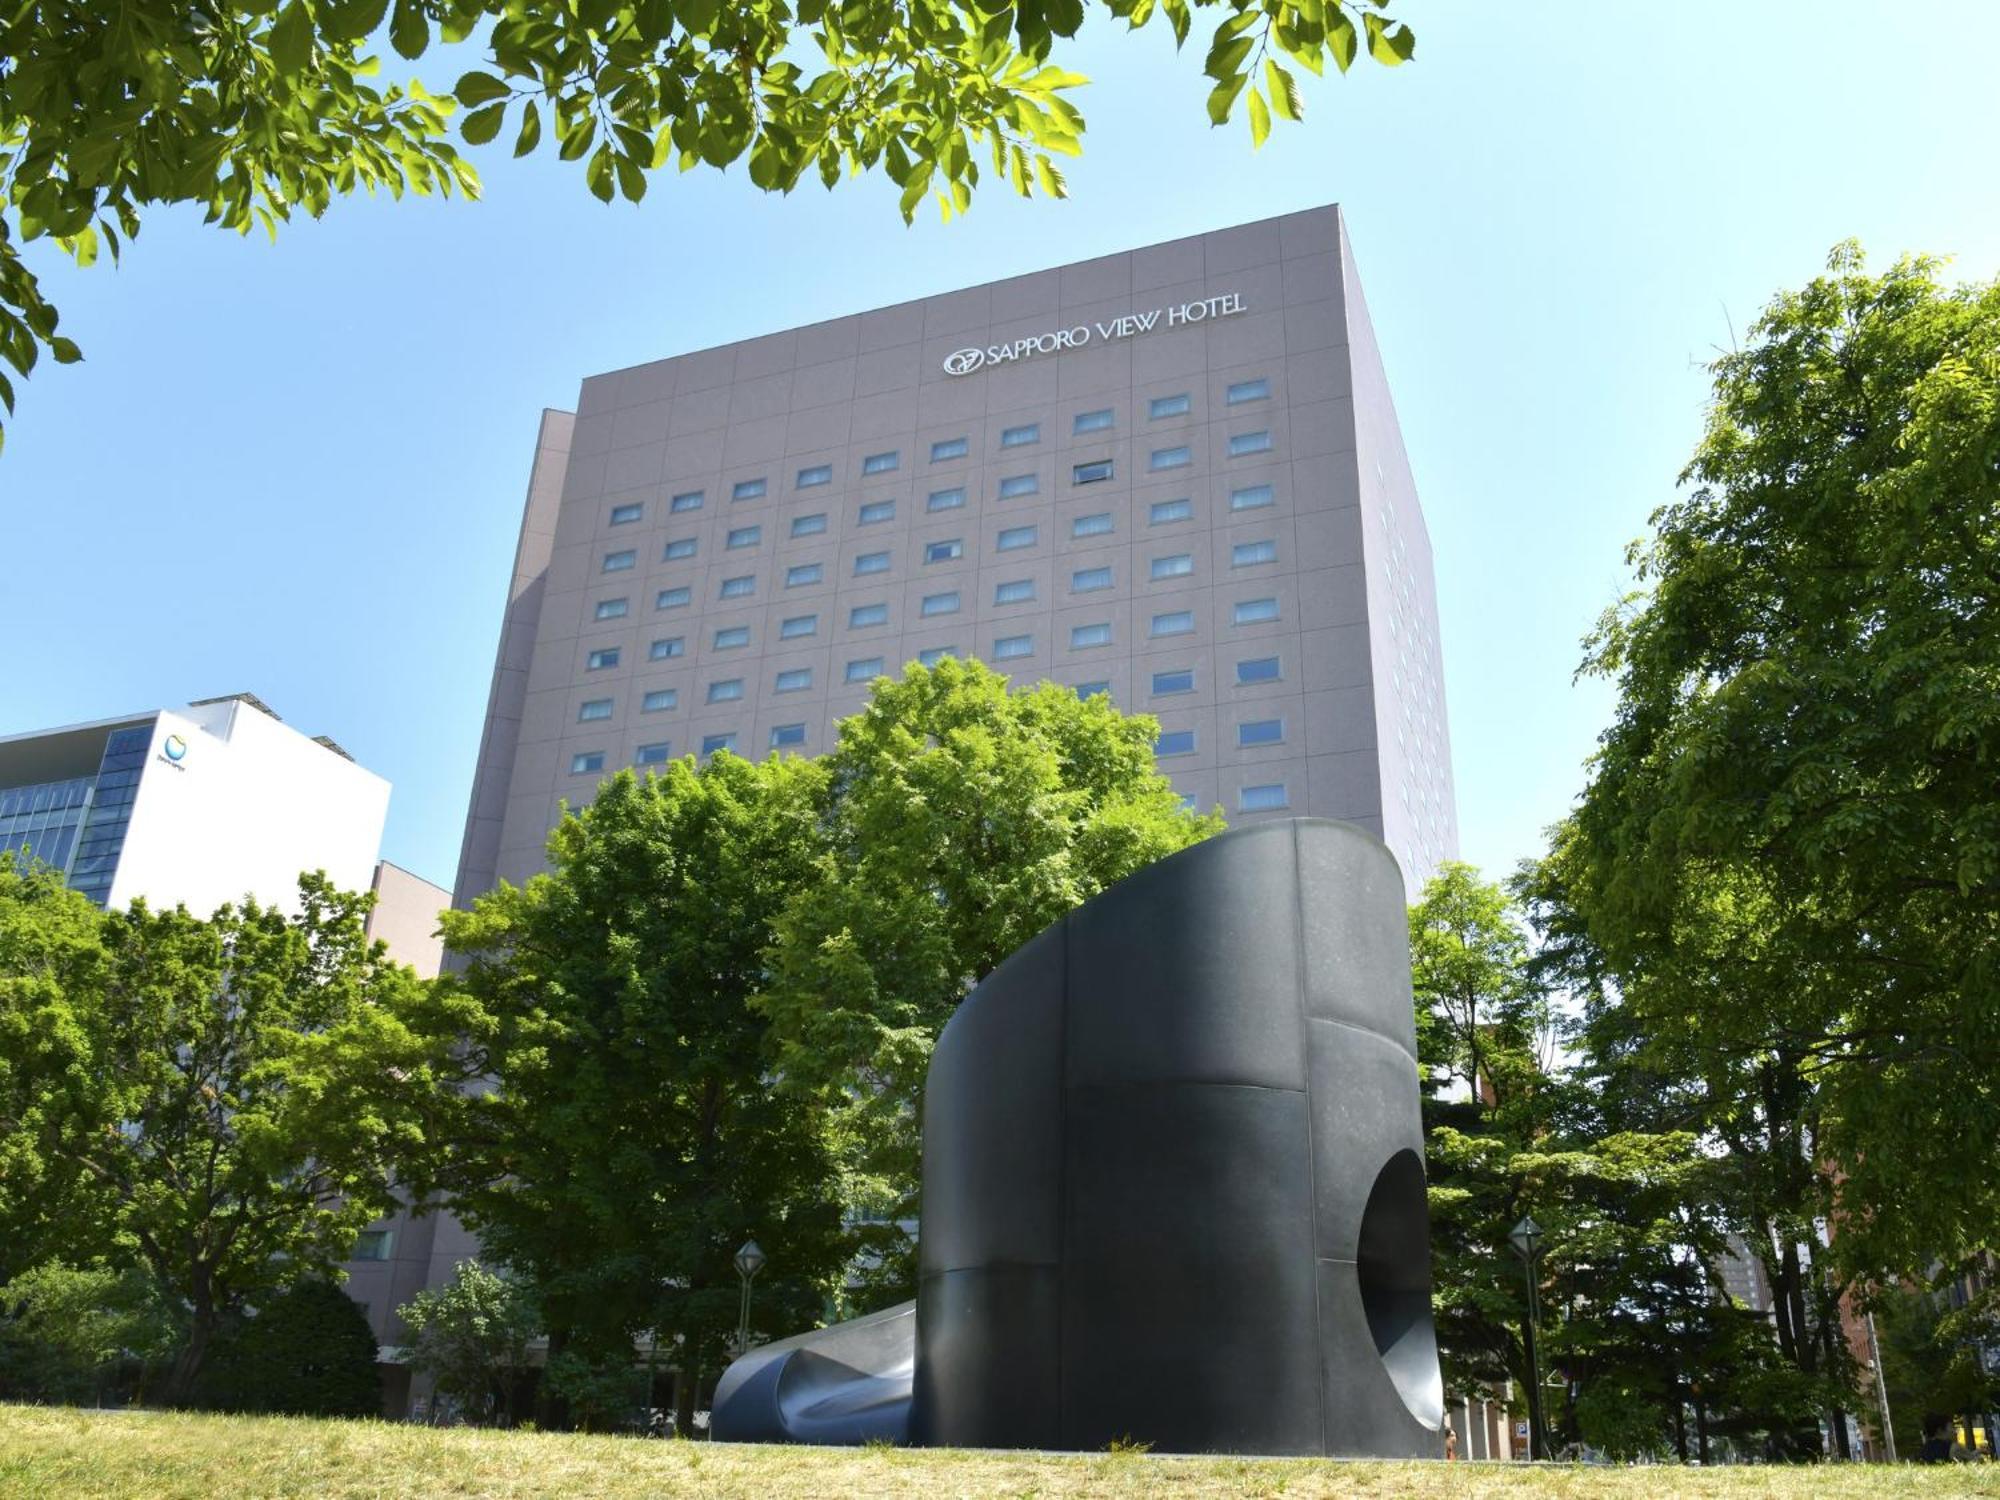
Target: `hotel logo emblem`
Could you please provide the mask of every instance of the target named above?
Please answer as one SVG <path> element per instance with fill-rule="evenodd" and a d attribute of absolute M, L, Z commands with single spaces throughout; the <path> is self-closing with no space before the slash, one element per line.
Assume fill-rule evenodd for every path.
<path fill-rule="evenodd" d="M 162 747 L 167 758 L 171 761 L 177 763 L 183 759 L 187 751 L 187 744 L 183 737 L 176 734 L 170 734 L 165 740 Z"/>
<path fill-rule="evenodd" d="M 986 352 L 983 348 L 967 347 L 953 352 L 945 357 L 942 365 L 946 374 L 955 376 L 973 373 L 986 362 Z"/>

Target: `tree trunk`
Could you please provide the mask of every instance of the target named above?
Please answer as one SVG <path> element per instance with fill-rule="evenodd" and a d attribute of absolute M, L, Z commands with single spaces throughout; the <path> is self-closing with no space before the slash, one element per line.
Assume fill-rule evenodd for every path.
<path fill-rule="evenodd" d="M 551 1388 L 545 1364 L 542 1378 L 537 1382 L 534 1405 L 534 1420 L 538 1429 L 546 1431 L 562 1430 L 567 1420 L 566 1404 Z M 570 1336 L 568 1329 L 550 1329 L 548 1336 L 547 1354 L 549 1363 L 553 1363 L 566 1347 Z"/>
<path fill-rule="evenodd" d="M 208 1268 L 197 1261 L 192 1270 L 190 1293 L 190 1321 L 187 1341 L 175 1355 L 163 1383 L 162 1403 L 170 1408 L 188 1405 L 211 1348 L 218 1320 Z"/>
<path fill-rule="evenodd" d="M 684 1361 L 676 1367 L 674 1375 L 674 1429 L 677 1436 L 691 1440 L 695 1433 L 693 1420 L 700 1373 L 698 1366 L 692 1368 Z"/>

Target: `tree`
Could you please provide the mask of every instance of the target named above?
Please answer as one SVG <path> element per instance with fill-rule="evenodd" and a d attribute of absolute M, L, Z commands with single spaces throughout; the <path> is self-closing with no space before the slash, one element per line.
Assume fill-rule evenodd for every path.
<path fill-rule="evenodd" d="M 131 1384 L 142 1392 L 148 1375 L 169 1360 L 179 1340 L 177 1321 L 151 1278 L 133 1268 L 118 1272 L 102 1266 L 75 1267 L 49 1261 L 0 1286 L 0 1400 L 77 1403 L 101 1400 L 128 1373 L 137 1375 Z"/>
<path fill-rule="evenodd" d="M 810 173 L 831 189 L 846 176 L 879 168 L 897 185 L 906 221 L 928 195 L 949 215 L 968 208 L 987 153 L 993 174 L 1021 194 L 1066 192 L 1053 157 L 1077 153 L 1085 122 L 1064 94 L 1087 81 L 1051 61 L 1057 38 L 1073 38 L 1086 16 L 1083 0 L 922 1 L 900 6 L 722 3 L 670 6 L 658 0 L 121 0 L 51 0 L 0 15 L 0 333 L 0 357 L 25 376 L 44 346 L 59 362 L 79 358 L 21 254 L 24 244 L 47 236 L 83 265 L 135 235 L 147 205 L 198 204 L 210 222 L 241 232 L 324 210 L 353 189 L 477 194 L 476 174 L 448 137 L 455 105 L 460 139 L 480 147 L 510 129 L 515 156 L 534 152 L 547 136 L 600 200 L 642 198 L 652 170 L 746 163 L 753 185 L 787 193 Z M 1388 1 L 1106 0 L 1104 12 L 1135 29 L 1159 16 L 1185 44 L 1198 8 L 1226 9 L 1207 46 L 1208 115 L 1221 124 L 1246 92 L 1253 144 L 1303 109 L 1289 61 L 1320 74 L 1329 58 L 1343 72 L 1361 52 L 1392 66 L 1414 55 L 1414 34 L 1384 13 Z M 415 82 L 380 88 L 372 48 L 385 40 L 402 59 L 420 59 L 434 46 L 479 63 L 442 96 Z M 0 399 L 12 410 L 12 387 L 0 378 Z"/>
<path fill-rule="evenodd" d="M 505 1423 L 512 1413 L 517 1384 L 528 1366 L 528 1345 L 540 1330 L 540 1315 L 526 1287 L 473 1261 L 460 1261 L 449 1284 L 421 1291 L 396 1310 L 411 1334 L 407 1360 L 413 1372 L 430 1378 L 438 1395 L 480 1425 Z"/>
<path fill-rule="evenodd" d="M 816 1093 L 841 1120 L 852 1196 L 877 1211 L 867 1244 L 880 1287 L 868 1300 L 892 1299 L 908 1285 L 908 1241 L 900 1225 L 916 1214 L 919 1100 L 935 1038 L 973 985 L 1064 913 L 1132 872 L 1221 830 L 1222 818 L 1187 811 L 1154 760 L 1157 721 L 1121 714 L 1103 694 L 1082 701 L 1066 686 L 1046 683 L 1020 690 L 980 662 L 945 659 L 932 668 L 911 664 L 900 681 L 878 678 L 866 709 L 842 723 L 838 748 L 828 757 L 823 878 L 798 889 L 779 917 L 759 1005 L 771 1019 L 779 1074 L 789 1088 Z"/>
<path fill-rule="evenodd" d="M 77 1215 L 15 1222 L 30 1244 L 49 1248 L 91 1239 L 90 1254 L 143 1267 L 185 1312 L 188 1333 L 163 1390 L 170 1402 L 187 1398 L 223 1322 L 301 1281 L 332 1275 L 361 1227 L 388 1208 L 390 1145 L 419 1124 L 413 1103 L 431 1090 L 433 1072 L 401 1021 L 420 988 L 416 977 L 367 940 L 363 925 L 372 897 L 336 892 L 321 875 L 303 877 L 298 916 L 246 902 L 202 921 L 183 910 L 91 913 L 99 937 L 93 947 L 74 893 L 58 892 L 50 872 L 0 870 L 0 934 L 8 934 L 0 1016 L 0 1153 L 32 1190 L 11 1209 Z"/>
<path fill-rule="evenodd" d="M 232 1318 L 218 1339 L 213 1358 L 206 1363 L 196 1388 L 201 1404 L 222 1410 L 325 1417 L 367 1417 L 380 1415 L 382 1402 L 377 1343 L 359 1304 L 328 1280 L 308 1279 L 290 1285 L 252 1315 Z"/>

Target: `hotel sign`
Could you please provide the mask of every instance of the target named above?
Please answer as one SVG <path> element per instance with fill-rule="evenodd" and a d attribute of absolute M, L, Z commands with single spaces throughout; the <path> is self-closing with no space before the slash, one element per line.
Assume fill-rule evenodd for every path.
<path fill-rule="evenodd" d="M 1138 336 L 1162 327 L 1169 329 L 1242 313 L 1245 309 L 1241 293 L 1226 293 L 1205 299 L 1156 309 L 1145 313 L 1131 313 L 1106 321 L 1081 324 L 993 345 L 958 349 L 945 357 L 941 365 L 949 376 L 967 375 L 987 367 L 1088 346 L 1093 341 L 1107 342 Z"/>

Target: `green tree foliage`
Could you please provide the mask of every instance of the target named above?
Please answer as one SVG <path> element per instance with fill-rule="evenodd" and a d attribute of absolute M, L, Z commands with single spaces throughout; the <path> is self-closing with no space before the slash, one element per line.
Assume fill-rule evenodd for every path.
<path fill-rule="evenodd" d="M 0 1287 L 0 1400 L 78 1404 L 102 1401 L 119 1389 L 143 1396 L 149 1375 L 171 1358 L 181 1336 L 175 1316 L 152 1279 L 136 1269 L 117 1271 L 101 1266 L 75 1267 L 51 1261 L 23 1273 Z"/>
<path fill-rule="evenodd" d="M 480 1425 L 504 1424 L 511 1414 L 516 1390 L 529 1365 L 528 1346 L 540 1330 L 540 1315 L 528 1288 L 473 1261 L 462 1261 L 447 1284 L 421 1291 L 396 1311 L 410 1333 L 407 1362 L 414 1372 L 432 1379 L 435 1391 L 461 1416 Z"/>
<path fill-rule="evenodd" d="M 419 992 L 418 980 L 365 938 L 363 923 L 372 898 L 336 892 L 320 875 L 303 878 L 298 916 L 246 902 L 202 921 L 183 910 L 98 913 L 44 871 L 0 870 L 0 1148 L 10 1229 L 42 1254 L 83 1252 L 145 1269 L 186 1312 L 188 1334 L 163 1392 L 171 1401 L 186 1397 L 222 1321 L 302 1280 L 332 1274 L 360 1228 L 388 1206 L 391 1145 L 417 1128 L 412 1104 L 432 1078 L 400 1018 Z"/>
<path fill-rule="evenodd" d="M 378 1347 L 361 1307 L 339 1287 L 319 1278 L 293 1283 L 250 1316 L 234 1317 L 226 1326 L 195 1387 L 200 1404 L 222 1410 L 325 1417 L 367 1417 L 381 1414 L 381 1385 L 376 1363 Z"/>
<path fill-rule="evenodd" d="M 917 1121 L 922 1086 L 935 1039 L 969 989 L 1017 948 L 1072 908 L 1139 868 L 1221 830 L 1221 816 L 1189 813 L 1155 764 L 1156 720 L 1120 714 L 1102 694 L 1083 701 L 1062 685 L 1042 684 L 1019 691 L 982 663 L 947 658 L 931 669 L 912 664 L 900 681 L 877 679 L 868 708 L 842 724 L 838 748 L 827 760 L 826 838 L 819 879 L 800 888 L 779 919 L 760 1005 L 771 1020 L 780 1074 L 792 1088 L 817 1092 L 838 1114 L 857 1200 L 885 1211 L 869 1237 L 886 1295 L 904 1284 L 907 1246 L 897 1225 L 916 1213 Z"/>
<path fill-rule="evenodd" d="M 791 894 L 819 878 L 824 764 L 777 756 L 759 765 L 722 753 L 700 766 L 687 759 L 643 780 L 624 772 L 603 784 L 591 806 L 565 817 L 549 838 L 550 871 L 445 916 L 447 944 L 468 962 L 463 974 L 439 985 L 432 1021 L 441 1040 L 461 1039 L 464 1076 L 480 1085 L 439 1103 L 439 1116 L 406 1167 L 412 1185 L 445 1190 L 490 1254 L 532 1286 L 553 1341 L 548 1381 L 593 1426 L 618 1418 L 623 1400 L 598 1399 L 608 1380 L 622 1389 L 641 1346 L 689 1374 L 726 1363 L 736 1336 L 739 1284 L 731 1257 L 753 1235 L 771 1257 L 754 1302 L 758 1329 L 783 1333 L 814 1324 L 851 1253 L 824 1111 L 812 1098 L 771 1086 L 769 1021 L 751 1007 L 778 912 Z M 692 1380 L 683 1380 L 682 1421 L 691 1421 Z"/>
<path fill-rule="evenodd" d="M 881 169 L 897 187 L 906 220 L 929 195 L 948 216 L 968 208 L 987 160 L 993 177 L 1021 194 L 1066 192 L 1056 158 L 1077 154 L 1085 121 L 1066 95 L 1087 80 L 1053 61 L 1057 42 L 1075 37 L 1087 14 L 1083 0 L 923 0 L 912 4 L 745 3 L 735 0 L 252 0 L 51 0 L 0 12 L 0 358 L 25 376 L 44 347 L 60 362 L 79 358 L 21 254 L 24 244 L 47 236 L 83 265 L 137 233 L 145 206 L 192 203 L 223 228 L 273 232 L 298 209 L 317 217 L 338 193 L 477 193 L 477 177 L 449 138 L 454 107 L 459 138 L 478 147 L 507 132 L 517 157 L 547 144 L 580 169 L 597 198 L 639 200 L 654 169 L 744 166 L 757 188 L 788 192 L 810 175 L 831 188 L 850 175 Z M 1374 0 L 1109 0 L 1103 11 L 1134 30 L 1158 19 L 1185 45 L 1199 9 L 1219 14 L 1206 47 L 1207 113 L 1219 125 L 1245 94 L 1253 143 L 1302 111 L 1294 68 L 1346 70 L 1361 53 L 1391 66 L 1414 55 L 1414 35 Z M 374 83 L 383 42 L 401 58 L 475 62 L 446 95 Z M 13 387 L 0 378 L 0 400 L 12 410 Z"/>

